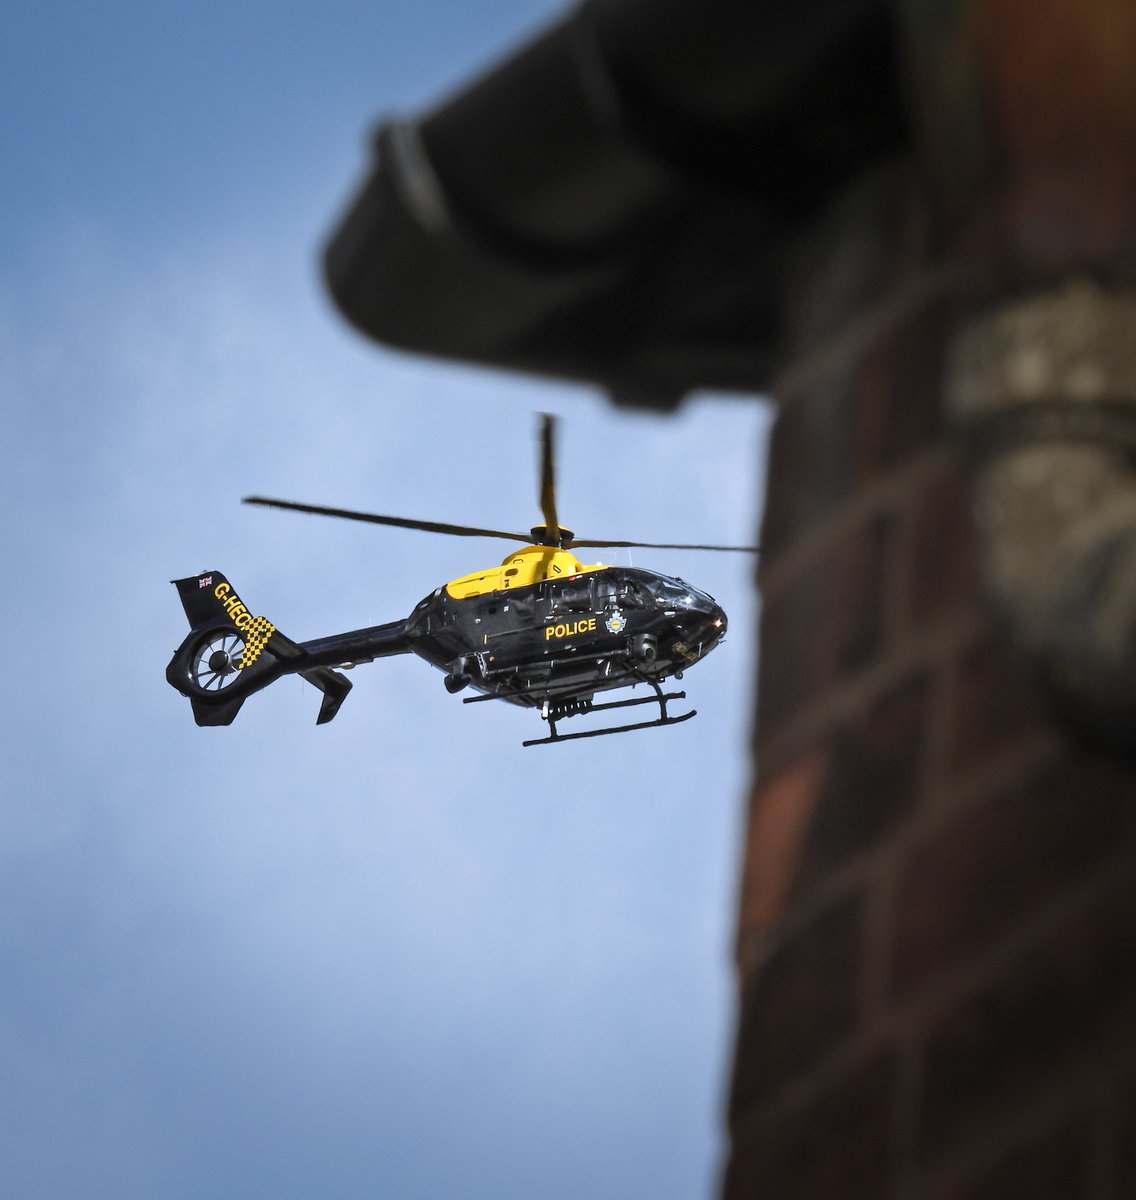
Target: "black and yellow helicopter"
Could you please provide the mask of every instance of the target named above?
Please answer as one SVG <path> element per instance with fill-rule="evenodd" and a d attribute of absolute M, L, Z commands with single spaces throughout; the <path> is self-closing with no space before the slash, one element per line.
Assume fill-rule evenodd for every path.
<path fill-rule="evenodd" d="M 444 672 L 446 689 L 453 694 L 469 686 L 478 693 L 464 703 L 499 700 L 539 710 L 550 734 L 522 743 L 529 746 L 677 724 L 696 715 L 694 710 L 672 716 L 667 702 L 686 698 L 683 691 L 664 692 L 661 684 L 703 658 L 720 643 L 727 629 L 726 615 L 713 598 L 680 579 L 633 567 L 581 564 L 574 548 L 636 548 L 756 552 L 756 547 L 676 544 L 580 539 L 559 523 L 555 498 L 553 417 L 544 415 L 541 426 L 540 503 L 545 523 L 524 534 L 366 513 L 252 496 L 245 503 L 456 536 L 497 538 L 523 543 L 497 566 L 456 579 L 426 595 L 406 619 L 299 643 L 287 638 L 266 617 L 254 615 L 219 570 L 174 580 L 191 628 L 167 667 L 167 681 L 190 700 L 197 725 L 229 725 L 248 696 L 287 674 L 298 674 L 324 693 L 317 724 L 332 720 L 353 685 L 341 671 L 384 657 L 414 652 Z M 567 717 L 656 703 L 657 715 L 653 720 L 566 733 L 557 724 Z M 644 683 L 651 695 L 596 704 L 595 694 Z"/>

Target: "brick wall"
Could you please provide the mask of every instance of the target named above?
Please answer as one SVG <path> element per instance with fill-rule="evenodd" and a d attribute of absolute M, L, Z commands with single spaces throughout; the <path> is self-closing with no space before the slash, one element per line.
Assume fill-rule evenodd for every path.
<path fill-rule="evenodd" d="M 729 1113 L 732 1148 L 722 1187 L 724 1197 L 1044 1200 L 1049 1197 L 1113 1200 L 1136 1195 L 1136 782 L 1131 770 L 1073 746 L 1051 723 L 989 613 L 970 520 L 970 490 L 944 421 L 940 378 L 955 314 L 950 288 L 902 297 L 921 227 L 901 171 L 868 182 L 808 241 L 793 309 L 801 350 L 871 305 L 899 296 L 891 318 L 807 384 L 783 391 L 773 439 L 759 581 L 763 606 L 755 758 L 738 932 L 739 1022 Z"/>

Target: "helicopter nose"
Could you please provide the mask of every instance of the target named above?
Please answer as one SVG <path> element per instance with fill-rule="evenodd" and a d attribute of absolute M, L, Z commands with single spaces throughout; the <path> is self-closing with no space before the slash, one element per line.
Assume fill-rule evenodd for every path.
<path fill-rule="evenodd" d="M 710 624 L 715 636 L 719 638 L 723 636 L 726 632 L 728 624 L 725 612 L 716 604 L 711 609 L 710 620 Z"/>

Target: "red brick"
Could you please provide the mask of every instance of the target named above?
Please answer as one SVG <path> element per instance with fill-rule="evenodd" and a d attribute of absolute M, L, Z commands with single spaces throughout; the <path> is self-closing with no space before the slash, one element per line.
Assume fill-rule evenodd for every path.
<path fill-rule="evenodd" d="M 800 854 L 818 796 L 827 776 L 829 754 L 822 748 L 814 748 L 759 783 L 750 806 L 743 877 L 739 931 L 741 935 L 763 933 L 779 916 L 796 878 Z"/>
<path fill-rule="evenodd" d="M 1136 1050 L 1136 873 L 1132 871 L 1122 887 L 1019 959 L 1007 958 L 997 978 L 968 997 L 929 1030 L 918 1120 L 918 1145 L 924 1159 L 960 1146 L 1012 1119 L 1015 1112 L 1044 1094 L 1057 1095 Z"/>
<path fill-rule="evenodd" d="M 863 937 L 861 903 L 858 897 L 830 908 L 775 953 L 743 988 L 730 1111 L 736 1115 L 769 1095 L 787 1081 L 802 1074 L 853 1029 L 857 1014 L 857 992 Z"/>
<path fill-rule="evenodd" d="M 883 696 L 869 711 L 759 782 L 750 807 L 739 929 L 741 935 L 762 933 L 778 919 L 787 901 L 803 893 L 860 852 L 871 848 L 896 827 L 916 800 L 928 687 L 923 675 L 909 679 Z"/>
<path fill-rule="evenodd" d="M 983 591 L 971 512 L 972 496 L 961 466 L 951 464 L 952 468 L 935 478 L 919 498 L 912 518 L 912 544 L 907 583 L 909 618 L 914 626 L 927 623 L 962 605 L 978 603 Z"/>
<path fill-rule="evenodd" d="M 805 527 L 827 515 L 848 492 L 850 472 L 848 467 L 851 414 L 855 401 L 851 381 L 844 377 L 814 387 L 780 412 L 774 424 L 769 447 L 767 496 L 762 525 L 761 543 L 767 562 L 780 553 Z"/>
<path fill-rule="evenodd" d="M 832 552 L 818 559 L 763 603 L 761 630 L 761 665 L 756 719 L 759 739 L 792 718 L 830 686 L 867 665 L 883 647 L 884 635 L 880 590 L 892 539 L 892 522 L 881 515 L 849 534 Z"/>
<path fill-rule="evenodd" d="M 928 685 L 925 676 L 910 678 L 883 696 L 861 717 L 838 729 L 829 741 L 828 768 L 806 836 L 796 884 L 798 892 L 822 880 L 856 854 L 870 848 L 890 833 L 914 805 L 922 755 Z"/>
<path fill-rule="evenodd" d="M 1128 774 L 1096 760 L 1069 759 L 964 813 L 910 858 L 899 884 L 895 921 L 894 986 L 900 992 L 932 982 L 936 972 L 948 972 L 968 956 L 979 953 L 1010 925 L 1088 875 L 1099 864 L 1132 843 L 1133 783 Z"/>
<path fill-rule="evenodd" d="M 1051 727 L 1021 664 L 1009 650 L 991 637 L 977 645 L 955 664 L 955 684 L 950 716 L 949 768 L 963 770 L 980 766 L 993 755 L 1030 735 L 1047 736 Z"/>
<path fill-rule="evenodd" d="M 984 88 L 991 140 L 1000 147 L 1005 242 L 1019 254 L 1023 267 L 1043 277 L 1099 266 L 1112 272 L 1134 246 L 1133 212 L 1136 205 L 1136 167 L 1131 150 L 1136 138 L 1136 91 L 1133 69 L 1136 20 L 1128 0 L 1001 0 L 976 6 L 968 23 L 969 41 Z"/>
<path fill-rule="evenodd" d="M 722 1192 L 724 1200 L 751 1200 L 755 1197 L 769 1197 L 778 1200 L 875 1200 L 887 1194 L 891 1171 L 889 1136 L 893 1118 L 895 1072 L 891 1060 L 881 1055 L 858 1067 L 801 1110 L 784 1113 L 750 1131 L 736 1142 Z"/>
<path fill-rule="evenodd" d="M 944 306 L 932 305 L 921 309 L 875 345 L 865 356 L 861 370 L 853 436 L 853 478 L 856 485 L 876 480 L 941 440 L 944 432 L 940 389 L 944 343 Z"/>

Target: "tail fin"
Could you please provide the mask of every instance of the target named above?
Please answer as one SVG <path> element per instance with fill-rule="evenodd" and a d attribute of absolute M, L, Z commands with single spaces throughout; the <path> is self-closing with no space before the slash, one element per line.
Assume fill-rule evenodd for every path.
<path fill-rule="evenodd" d="M 218 726 L 231 724 L 248 696 L 244 695 L 232 700 L 221 703 L 207 703 L 195 697 L 190 697 L 195 723 L 199 726 Z"/>
<path fill-rule="evenodd" d="M 243 669 L 251 667 L 266 648 L 279 659 L 294 659 L 304 656 L 302 648 L 278 631 L 266 617 L 253 615 L 221 572 L 215 570 L 173 581 L 192 630 L 221 619 L 229 619 L 245 640 Z"/>
<path fill-rule="evenodd" d="M 197 725 L 230 725 L 247 696 L 286 672 L 296 672 L 324 694 L 316 724 L 325 724 L 335 716 L 352 685 L 344 675 L 326 666 L 304 669 L 302 661 L 308 656 L 304 648 L 283 634 L 264 616 L 254 616 L 222 573 L 215 570 L 173 581 L 192 631 L 176 653 L 166 673 L 170 683 L 189 696 Z M 242 677 L 223 691 L 195 688 L 187 692 L 184 686 L 191 670 L 192 650 L 197 630 L 229 621 L 243 639 L 243 652 L 237 665 Z"/>
<path fill-rule="evenodd" d="M 224 575 L 218 571 L 209 571 L 196 576 L 172 581 L 176 586 L 191 629 L 222 618 L 230 620 L 239 631 L 250 636 L 252 640 L 260 640 L 266 626 L 270 635 L 276 631 L 267 618 L 254 616 L 240 598 Z M 294 649 L 294 653 L 284 657 L 293 657 L 302 651 L 293 643 L 289 643 Z"/>
<path fill-rule="evenodd" d="M 191 628 L 195 628 L 217 618 L 229 615 L 220 598 L 235 595 L 227 579 L 219 571 L 208 571 L 195 576 L 172 581 L 178 590 L 179 596 Z"/>

